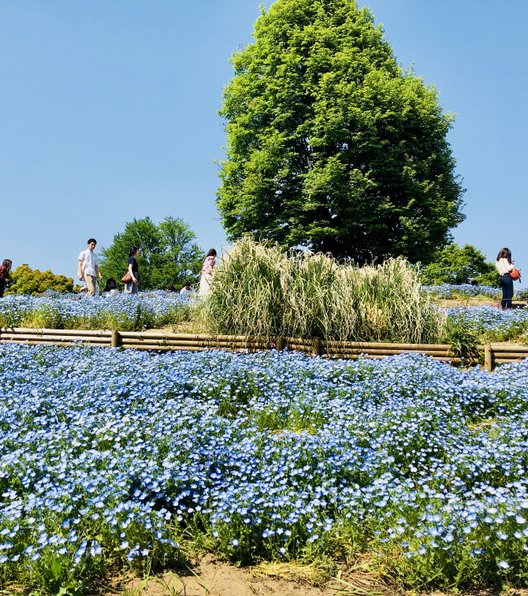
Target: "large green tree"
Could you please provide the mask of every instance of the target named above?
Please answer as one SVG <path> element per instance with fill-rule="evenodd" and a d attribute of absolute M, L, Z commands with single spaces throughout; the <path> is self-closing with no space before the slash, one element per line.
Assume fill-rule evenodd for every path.
<path fill-rule="evenodd" d="M 150 218 L 146 217 L 126 223 L 124 231 L 114 236 L 112 245 L 102 250 L 101 269 L 104 278 L 114 278 L 118 283 L 127 270 L 128 256 L 130 249 L 134 246 L 141 248 L 138 260 L 140 280 L 140 289 L 166 289 L 172 286 L 179 286 L 189 279 L 197 278 L 203 257 L 203 251 L 195 244 L 196 235 L 180 218 L 168 217 L 156 225 Z"/>
<path fill-rule="evenodd" d="M 225 120 L 227 135 L 226 159 L 221 164 L 217 205 L 230 240 L 247 234 L 273 240 L 285 247 L 302 246 L 364 261 L 403 255 L 414 261 L 429 262 L 436 248 L 450 241 L 449 230 L 464 219 L 460 211 L 462 190 L 455 172 L 455 163 L 446 137 L 453 118 L 442 112 L 435 90 L 399 66 L 380 27 L 374 27 L 372 14 L 365 8 L 360 10 L 353 0 L 278 0 L 255 21 L 254 42 L 232 56 L 235 75 L 226 88 L 221 115 Z"/>

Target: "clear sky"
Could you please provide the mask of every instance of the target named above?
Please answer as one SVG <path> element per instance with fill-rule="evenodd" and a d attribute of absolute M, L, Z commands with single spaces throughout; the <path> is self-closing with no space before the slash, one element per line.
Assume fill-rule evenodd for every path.
<path fill-rule="evenodd" d="M 75 277 L 77 256 L 90 236 L 96 237 L 100 247 L 110 245 L 115 234 L 122 231 L 127 220 L 149 216 L 157 223 L 167 216 L 181 217 L 193 230 L 202 249 L 222 248 L 226 243 L 215 205 L 215 194 L 219 184 L 215 161 L 222 158 L 225 134 L 217 113 L 222 101 L 222 90 L 233 74 L 229 59 L 233 51 L 251 42 L 254 21 L 258 17 L 260 0 L 201 0 L 197 3 L 172 0 L 91 0 L 85 3 L 68 0 L 0 0 L 0 203 L 1 207 L 0 258 L 12 258 L 15 267 L 21 263 Z M 359 0 L 359 6 L 367 5 L 383 28 L 399 62 L 437 88 L 443 110 L 457 114 L 449 138 L 463 183 L 466 221 L 453 232 L 458 244 L 473 243 L 492 261 L 502 246 L 509 246 L 528 283 L 528 244 L 526 187 L 528 123 L 527 108 L 528 85 L 527 0 Z"/>

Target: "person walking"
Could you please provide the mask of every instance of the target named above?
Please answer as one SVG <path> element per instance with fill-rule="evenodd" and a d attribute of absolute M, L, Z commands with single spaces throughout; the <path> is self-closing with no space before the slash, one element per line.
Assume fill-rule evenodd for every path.
<path fill-rule="evenodd" d="M 81 252 L 78 258 L 78 279 L 85 282 L 87 293 L 90 296 L 99 296 L 99 290 L 98 279 L 102 278 L 99 268 L 98 258 L 94 251 L 97 243 L 93 237 L 87 240 L 87 248 Z"/>
<path fill-rule="evenodd" d="M 4 296 L 5 289 L 9 286 L 11 279 L 10 274 L 12 265 L 12 261 L 9 259 L 4 259 L 0 268 L 0 299 Z"/>
<path fill-rule="evenodd" d="M 513 289 L 513 280 L 510 273 L 514 268 L 514 263 L 510 249 L 506 248 L 502 248 L 498 253 L 495 265 L 500 277 L 500 285 L 502 292 L 501 309 L 512 309 Z"/>
<path fill-rule="evenodd" d="M 210 285 L 212 281 L 216 259 L 217 253 L 215 249 L 210 249 L 208 252 L 201 269 L 201 276 L 199 290 L 198 295 L 201 297 L 206 297 L 210 290 Z"/>
<path fill-rule="evenodd" d="M 138 256 L 139 252 L 139 248 L 135 246 L 130 249 L 129 253 L 128 264 L 128 272 L 131 277 L 131 281 L 126 283 L 124 291 L 125 293 L 134 294 L 138 293 L 139 274 L 139 270 L 137 261 L 136 257 Z"/>

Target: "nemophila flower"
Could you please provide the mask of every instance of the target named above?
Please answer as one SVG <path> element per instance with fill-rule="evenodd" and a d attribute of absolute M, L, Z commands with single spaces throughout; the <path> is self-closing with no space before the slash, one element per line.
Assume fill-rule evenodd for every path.
<path fill-rule="evenodd" d="M 77 328 L 91 328 L 98 329 L 107 326 L 124 330 L 139 329 L 150 327 L 160 327 L 171 323 L 178 312 L 188 309 L 188 302 L 178 294 L 168 292 L 156 291 L 157 292 L 141 293 L 133 297 L 125 294 L 100 298 L 81 297 L 77 295 L 49 294 L 42 296 L 7 296 L 0 304 L 0 318 L 7 327 L 15 327 L 34 322 L 44 327 Z"/>
<path fill-rule="evenodd" d="M 443 285 L 429 286 L 422 286 L 424 291 L 444 299 L 466 297 L 485 296 L 490 298 L 497 299 L 500 297 L 501 293 L 500 289 L 496 287 L 467 284 L 441 284 Z"/>
<path fill-rule="evenodd" d="M 479 306 L 477 307 L 454 307 L 447 309 L 448 316 L 463 322 L 464 325 L 480 334 L 489 334 L 497 340 L 507 339 L 510 329 L 518 331 L 528 329 L 528 309 L 522 309 L 500 310 L 491 306 Z"/>
<path fill-rule="evenodd" d="M 17 549 L 22 544 L 61 550 L 60 538 L 73 548 L 75 562 L 104 553 L 105 543 L 95 542 L 93 536 L 113 536 L 128 559 L 148 556 L 154 544 L 179 548 L 171 538 L 171 523 L 187 524 L 196 511 L 213 535 L 236 547 L 249 530 L 261 549 L 279 536 L 295 537 L 296 546 L 318 541 L 340 525 L 363 523 L 378 530 L 380 539 L 416 554 L 462 548 L 462 539 L 470 541 L 477 559 L 486 546 L 525 540 L 524 518 L 528 494 L 524 461 L 528 438 L 528 369 L 524 363 L 493 373 L 457 370 L 421 356 L 403 356 L 379 361 L 342 362 L 308 358 L 296 353 L 241 355 L 218 352 L 159 355 L 91 349 L 11 346 L 0 346 L 2 385 L 10 390 L 0 398 L 0 468 L 6 488 L 0 502 L 0 530 Z M 28 561 L 37 550 L 21 555 Z M 53 518 L 53 527 L 41 521 Z"/>

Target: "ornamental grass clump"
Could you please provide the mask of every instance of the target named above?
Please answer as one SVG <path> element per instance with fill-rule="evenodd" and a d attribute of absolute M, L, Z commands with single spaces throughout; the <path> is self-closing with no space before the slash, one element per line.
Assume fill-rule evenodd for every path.
<path fill-rule="evenodd" d="M 359 267 L 349 261 L 339 264 L 331 256 L 306 252 L 287 255 L 277 247 L 255 243 L 249 239 L 240 240 L 218 266 L 211 291 L 202 311 L 209 331 L 217 333 L 253 336 L 276 337 L 321 338 L 340 341 L 379 341 L 422 342 L 436 341 L 441 334 L 444 318 L 422 291 L 418 276 L 404 259 L 391 259 L 380 265 Z"/>
<path fill-rule="evenodd" d="M 444 318 L 422 291 L 418 276 L 405 259 L 399 258 L 388 260 L 378 266 L 366 266 L 361 268 L 349 267 L 348 281 L 353 288 L 356 299 L 358 339 L 367 341 L 399 341 L 415 343 L 437 342 L 444 324 Z"/>
<path fill-rule="evenodd" d="M 356 316 L 352 310 L 347 313 L 338 310 L 340 306 L 339 302 L 332 298 L 338 289 L 339 285 L 339 267 L 333 259 L 321 254 L 303 253 L 290 258 L 282 257 L 282 283 L 283 297 L 282 303 L 284 335 L 296 337 L 334 337 L 338 338 L 354 328 Z"/>
<path fill-rule="evenodd" d="M 280 250 L 274 247 L 266 247 L 244 239 L 223 259 L 216 271 L 211 292 L 203 312 L 211 330 L 227 334 L 235 334 L 266 336 L 281 334 L 283 329 L 282 310 L 282 301 L 283 295 L 282 284 L 285 273 L 280 271 L 285 259 Z"/>

